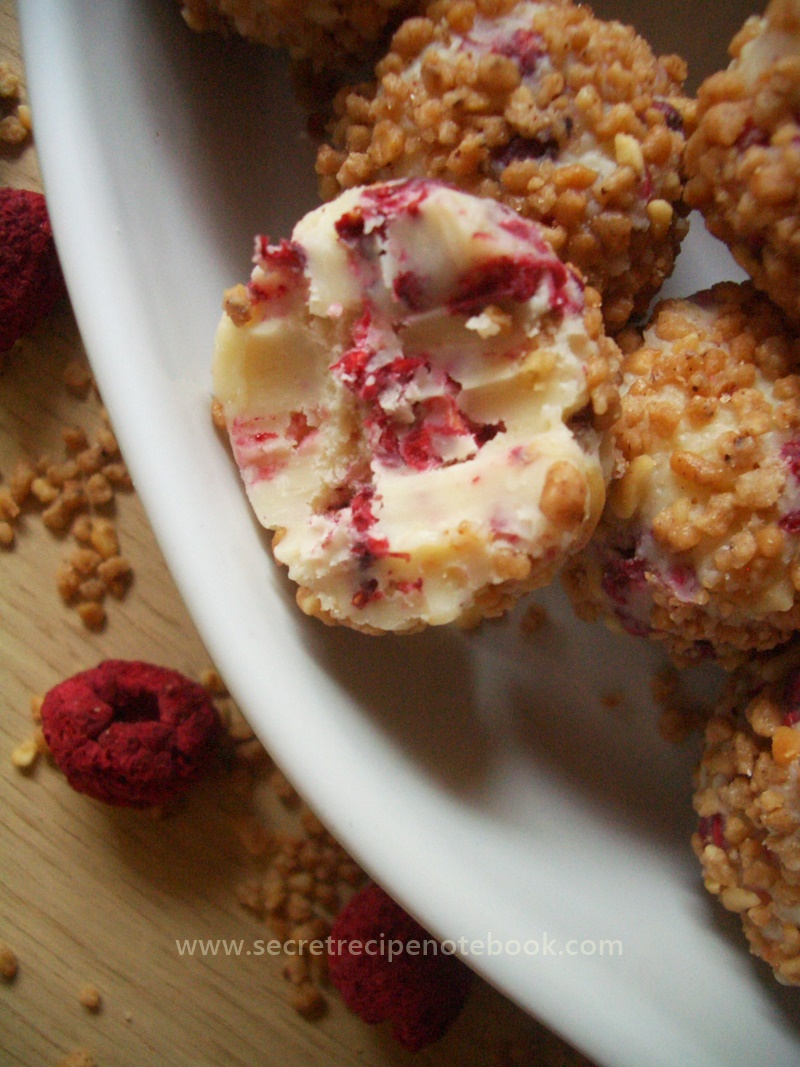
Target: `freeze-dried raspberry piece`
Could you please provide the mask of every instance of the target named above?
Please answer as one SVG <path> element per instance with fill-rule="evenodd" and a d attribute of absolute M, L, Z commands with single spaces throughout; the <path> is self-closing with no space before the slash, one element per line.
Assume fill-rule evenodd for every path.
<path fill-rule="evenodd" d="M 397 1043 L 414 1052 L 442 1037 L 460 1013 L 471 985 L 472 973 L 458 957 L 450 954 L 376 884 L 370 884 L 352 897 L 333 924 L 329 944 L 329 968 L 331 977 L 347 1006 L 367 1023 L 375 1024 L 389 1020 Z"/>
<path fill-rule="evenodd" d="M 44 196 L 33 191 L 0 187 L 0 352 L 6 351 L 49 313 L 57 301 L 66 291 L 57 254 Z"/>
<path fill-rule="evenodd" d="M 179 795 L 207 769 L 222 727 L 215 707 L 204 687 L 173 670 L 137 661 L 107 660 L 62 682 L 47 693 L 41 710 L 43 731 L 52 756 L 74 789 L 110 804 L 139 808 L 165 804 Z"/>

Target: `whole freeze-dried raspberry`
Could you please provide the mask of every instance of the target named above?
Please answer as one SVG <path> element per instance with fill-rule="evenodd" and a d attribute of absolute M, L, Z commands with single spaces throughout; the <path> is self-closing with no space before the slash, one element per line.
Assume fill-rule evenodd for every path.
<path fill-rule="evenodd" d="M 334 921 L 329 942 L 329 969 L 331 978 L 347 1006 L 369 1024 L 390 1021 L 395 1039 L 405 1048 L 416 1051 L 442 1037 L 460 1013 L 471 985 L 472 973 L 458 957 L 450 953 L 378 886 L 370 884 L 354 895 Z"/>
<path fill-rule="evenodd" d="M 0 187 L 0 352 L 6 351 L 48 314 L 66 290 L 57 254 L 44 196 L 34 191 Z"/>
<path fill-rule="evenodd" d="M 173 670 L 138 661 L 107 660 L 56 685 L 46 694 L 41 711 L 43 732 L 52 756 L 74 789 L 110 804 L 138 808 L 162 805 L 178 796 L 208 768 L 222 728 L 217 711 L 204 687 Z"/>

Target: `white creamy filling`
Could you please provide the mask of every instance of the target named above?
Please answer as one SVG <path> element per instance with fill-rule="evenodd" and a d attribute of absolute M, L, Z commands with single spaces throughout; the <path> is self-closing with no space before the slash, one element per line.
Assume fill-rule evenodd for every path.
<path fill-rule="evenodd" d="M 575 308 L 555 317 L 550 312 L 551 270 L 563 277 L 563 267 L 547 247 L 532 240 L 532 231 L 514 232 L 516 216 L 498 204 L 425 182 L 426 197 L 409 211 L 389 209 L 378 227 L 368 194 L 354 189 L 300 221 L 292 239 L 305 252 L 310 298 L 285 302 L 272 318 L 269 305 L 257 305 L 254 320 L 239 327 L 223 316 L 216 336 L 213 389 L 224 410 L 234 452 L 251 503 L 262 525 L 283 530 L 274 551 L 295 582 L 312 590 L 332 616 L 383 629 L 402 629 L 412 620 L 444 624 L 463 614 L 480 588 L 507 580 L 504 554 L 547 558 L 569 551 L 576 532 L 555 530 L 538 503 L 553 462 L 569 462 L 587 485 L 585 519 L 596 511 L 604 480 L 596 450 L 587 455 L 564 422 L 588 403 L 584 366 L 594 349 L 583 329 L 580 286 L 571 279 L 566 288 Z M 488 302 L 455 315 L 447 303 L 471 269 L 498 263 L 540 263 L 544 281 L 528 300 Z M 395 279 L 406 271 L 423 279 L 420 298 L 435 305 L 418 313 L 404 305 L 395 292 Z M 362 209 L 373 236 L 340 241 L 336 221 Z M 346 362 L 356 336 L 365 347 L 368 362 Z M 468 325 L 477 315 L 499 325 L 485 336 Z M 370 307 L 373 319 L 359 332 L 358 323 Z"/>

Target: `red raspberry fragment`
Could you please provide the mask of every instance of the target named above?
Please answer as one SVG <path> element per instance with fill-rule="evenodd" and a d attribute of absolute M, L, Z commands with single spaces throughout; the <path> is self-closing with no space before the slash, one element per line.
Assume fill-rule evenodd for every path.
<path fill-rule="evenodd" d="M 163 805 L 181 794 L 209 765 L 215 743 L 222 732 L 218 712 L 204 687 L 173 670 L 137 661 L 108 660 L 61 682 L 47 693 L 41 711 L 44 736 L 53 758 L 75 790 L 113 805 L 139 808 Z"/>
<path fill-rule="evenodd" d="M 329 969 L 331 978 L 347 1006 L 366 1023 L 375 1024 L 388 1020 L 397 1042 L 410 1051 L 417 1051 L 442 1037 L 460 1013 L 472 983 L 472 973 L 458 957 L 447 951 L 376 884 L 371 884 L 354 895 L 334 921 L 329 941 Z"/>
<path fill-rule="evenodd" d="M 0 352 L 6 351 L 48 314 L 66 290 L 57 254 L 44 196 L 38 192 L 0 187 Z"/>

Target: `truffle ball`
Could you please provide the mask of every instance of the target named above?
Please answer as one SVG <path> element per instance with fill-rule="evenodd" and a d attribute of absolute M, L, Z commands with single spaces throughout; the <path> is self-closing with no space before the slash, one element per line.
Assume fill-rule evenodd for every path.
<path fill-rule="evenodd" d="M 800 625 L 800 341 L 786 325 L 778 310 L 749 284 L 724 283 L 690 298 L 660 302 L 643 334 L 632 331 L 621 340 L 624 356 L 619 417 L 610 431 L 616 462 L 608 502 L 592 542 L 565 569 L 564 580 L 578 613 L 587 618 L 602 617 L 629 632 L 661 640 L 679 664 L 713 656 L 726 666 L 734 666 L 748 650 L 765 650 L 786 641 Z"/>
<path fill-rule="evenodd" d="M 771 965 L 777 979 L 784 984 L 800 985 L 800 644 L 794 641 L 787 651 L 753 660 L 732 676 L 715 715 L 707 724 L 704 751 L 695 774 L 694 806 L 700 821 L 691 842 L 701 864 L 705 886 L 728 910 L 739 914 L 751 951 Z"/>
<path fill-rule="evenodd" d="M 688 178 L 685 193 L 686 203 L 702 212 L 710 232 L 724 241 L 757 285 L 796 322 L 800 320 L 800 2 L 796 0 L 773 0 L 763 17 L 751 16 L 730 45 L 730 67 L 709 77 L 699 88 L 697 126 L 686 146 L 685 165 Z"/>
<path fill-rule="evenodd" d="M 429 7 L 427 16 L 408 19 L 395 33 L 389 53 L 376 65 L 374 82 L 339 91 L 329 142 L 319 150 L 317 162 L 322 196 L 332 198 L 343 188 L 400 176 L 426 176 L 451 182 L 472 193 L 498 199 L 543 226 L 561 257 L 577 266 L 602 296 L 607 327 L 617 331 L 634 314 L 642 314 L 672 268 L 687 224 L 682 204 L 681 164 L 685 125 L 694 107 L 682 92 L 686 64 L 676 56 L 657 58 L 633 28 L 595 18 L 589 7 L 566 0 L 504 0 L 466 4 L 456 0 L 442 0 Z"/>

